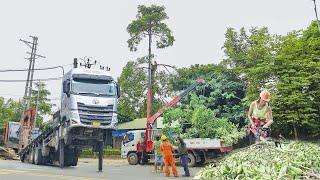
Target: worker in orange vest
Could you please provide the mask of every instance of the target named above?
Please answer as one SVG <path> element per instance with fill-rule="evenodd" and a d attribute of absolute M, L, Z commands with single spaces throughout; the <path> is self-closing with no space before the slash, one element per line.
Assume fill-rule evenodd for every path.
<path fill-rule="evenodd" d="M 170 172 L 169 165 L 171 165 L 173 173 L 175 177 L 178 177 L 178 173 L 175 165 L 175 161 L 173 155 L 174 149 L 171 143 L 168 141 L 166 136 L 164 135 L 162 135 L 161 138 L 162 142 L 160 148 L 163 155 L 165 166 L 165 172 L 167 177 L 171 176 L 170 175 Z"/>
<path fill-rule="evenodd" d="M 271 98 L 270 92 L 267 90 L 263 90 L 260 94 L 260 96 L 258 100 L 253 101 L 250 105 L 248 112 L 248 118 L 250 122 L 249 126 L 250 140 L 250 141 L 256 142 L 260 136 L 265 138 L 270 136 L 270 131 L 269 126 L 273 123 L 272 112 L 271 108 L 268 104 Z"/>

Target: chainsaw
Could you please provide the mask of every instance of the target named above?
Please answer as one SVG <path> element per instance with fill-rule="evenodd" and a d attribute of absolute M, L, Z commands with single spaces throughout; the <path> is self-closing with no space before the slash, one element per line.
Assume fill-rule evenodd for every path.
<path fill-rule="evenodd" d="M 250 127 L 250 131 L 253 133 L 256 140 L 262 140 L 267 138 L 270 137 L 270 128 L 259 127 L 255 128 Z"/>

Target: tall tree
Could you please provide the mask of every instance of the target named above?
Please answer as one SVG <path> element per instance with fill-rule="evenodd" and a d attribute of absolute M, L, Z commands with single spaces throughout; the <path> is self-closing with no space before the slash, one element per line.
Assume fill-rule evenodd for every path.
<path fill-rule="evenodd" d="M 147 94 L 149 99 L 147 103 L 147 117 L 150 117 L 151 113 L 151 102 L 153 98 L 153 94 L 150 92 L 153 86 L 153 82 L 154 74 L 157 68 L 157 64 L 152 62 L 152 53 L 151 49 L 152 45 L 152 38 L 156 38 L 156 48 L 164 48 L 173 45 L 174 39 L 171 31 L 167 25 L 163 22 L 169 18 L 165 11 L 165 7 L 163 6 L 152 5 L 148 7 L 143 5 L 139 5 L 138 8 L 137 19 L 132 21 L 128 26 L 127 30 L 131 38 L 127 42 L 129 47 L 131 51 L 136 51 L 138 46 L 144 37 L 148 36 L 148 90 Z"/>
<path fill-rule="evenodd" d="M 275 131 L 281 131 L 285 134 L 296 138 L 300 135 L 313 137 L 320 136 L 318 130 L 320 126 L 319 85 L 320 51 L 320 33 L 317 28 L 317 23 L 313 22 L 305 31 L 295 31 L 283 36 L 269 34 L 267 28 L 254 28 L 249 31 L 249 35 L 242 28 L 239 33 L 231 28 L 226 31 L 226 40 L 224 46 L 225 53 L 227 57 L 221 64 L 230 69 L 238 73 L 239 77 L 245 81 L 246 85 L 246 100 L 251 101 L 255 99 L 262 88 L 269 88 L 272 92 L 272 99 L 270 103 L 273 108 L 274 122 L 273 126 Z"/>
<path fill-rule="evenodd" d="M 320 102 L 319 104 L 320 96 L 320 59 L 320 33 L 317 28 L 317 23 L 313 22 L 305 31 L 299 31 L 291 33 L 281 38 L 282 42 L 281 48 L 276 59 L 274 69 L 278 78 L 278 82 L 276 86 L 276 94 L 274 103 L 276 114 L 275 112 L 276 123 L 285 128 L 282 129 L 293 135 L 297 139 L 300 133 L 306 136 L 319 136 L 320 134 L 318 130 L 320 126 Z"/>
<path fill-rule="evenodd" d="M 119 121 L 124 122 L 129 121 L 136 118 L 146 117 L 146 98 L 147 80 L 146 73 L 144 68 L 139 66 L 139 62 L 133 61 L 129 61 L 123 69 L 119 78 L 118 81 L 121 88 L 121 97 L 119 100 L 118 108 L 119 116 Z M 165 100 L 171 93 L 171 86 L 168 80 L 170 77 L 166 72 L 157 70 L 159 71 L 155 73 L 155 79 L 154 83 L 152 90 L 155 95 L 153 102 L 152 111 L 153 113 L 159 110 L 166 101 Z"/>
<path fill-rule="evenodd" d="M 51 93 L 46 89 L 46 87 L 45 83 L 41 82 L 37 82 L 33 84 L 35 84 L 35 88 L 36 89 L 32 90 L 32 94 L 30 103 L 30 107 L 33 107 L 37 109 L 37 113 L 36 120 L 37 125 L 41 130 L 44 126 L 43 123 L 44 117 L 45 115 L 49 115 L 51 112 L 52 104 L 51 106 L 50 99 L 48 99 L 48 97 Z"/>
<path fill-rule="evenodd" d="M 258 92 L 262 89 L 267 87 L 266 85 L 271 83 L 276 80 L 272 69 L 274 62 L 274 58 L 276 54 L 279 47 L 278 39 L 276 35 L 271 35 L 266 27 L 260 28 L 254 27 L 249 30 L 249 36 L 243 27 L 240 29 L 240 33 L 237 33 L 233 28 L 228 28 L 226 34 L 225 33 L 226 39 L 223 48 L 225 53 L 227 57 L 221 64 L 228 68 L 234 69 L 245 82 L 247 90 L 246 91 L 246 100 L 251 101 L 257 97 Z"/>
<path fill-rule="evenodd" d="M 146 83 L 146 76 L 144 71 L 140 68 L 139 67 L 137 62 L 129 61 L 126 65 L 122 70 L 121 74 L 118 80 L 119 84 L 121 88 L 121 97 L 119 100 L 118 108 L 119 114 L 119 120 L 120 122 L 124 122 L 128 121 L 132 119 L 139 118 L 143 116 L 142 112 L 145 111 L 143 104 L 145 103 L 146 99 L 144 93 L 145 95 Z"/>

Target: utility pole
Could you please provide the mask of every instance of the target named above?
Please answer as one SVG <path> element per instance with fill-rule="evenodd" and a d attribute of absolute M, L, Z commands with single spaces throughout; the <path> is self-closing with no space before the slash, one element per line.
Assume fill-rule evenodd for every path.
<path fill-rule="evenodd" d="M 39 104 L 39 100 L 40 90 L 42 89 L 42 85 L 40 79 L 38 82 L 38 86 L 37 90 L 38 88 L 37 92 L 38 90 L 37 94 L 36 109 L 35 119 L 35 123 L 36 123 L 38 114 L 38 111 L 39 107 L 38 109 Z"/>
<path fill-rule="evenodd" d="M 32 129 L 35 125 L 35 119 L 34 119 L 36 114 L 35 109 L 28 109 L 30 108 L 30 104 L 32 92 L 33 78 L 34 73 L 35 61 L 38 58 L 44 58 L 46 57 L 36 54 L 38 37 L 32 36 L 28 36 L 32 38 L 32 42 L 20 39 L 20 41 L 24 43 L 30 48 L 31 48 L 31 52 L 26 52 L 31 56 L 28 58 L 24 58 L 28 60 L 29 60 L 29 65 L 24 95 L 23 100 L 23 106 L 24 106 L 23 110 L 21 114 L 20 122 L 19 141 L 19 151 L 25 147 L 29 142 L 31 134 Z"/>

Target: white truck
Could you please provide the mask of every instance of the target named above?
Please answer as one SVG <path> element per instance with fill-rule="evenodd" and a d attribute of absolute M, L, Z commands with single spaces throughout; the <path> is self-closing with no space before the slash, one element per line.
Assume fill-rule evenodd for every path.
<path fill-rule="evenodd" d="M 200 138 L 193 138 L 191 139 L 184 139 L 188 150 L 188 166 L 193 167 L 197 165 L 201 165 L 209 160 L 217 157 L 222 154 L 226 153 L 232 150 L 232 146 L 225 146 L 222 141 L 218 139 Z M 138 157 L 136 147 L 138 141 L 145 138 L 145 130 L 136 130 L 132 131 L 128 131 L 125 136 L 122 144 L 121 151 L 121 158 L 127 158 L 129 164 L 134 165 L 138 164 Z M 154 153 L 152 152 L 150 153 L 146 152 L 149 160 L 154 160 Z M 176 151 L 175 157 L 178 158 Z M 153 134 L 159 135 L 159 132 Z"/>
<path fill-rule="evenodd" d="M 78 68 L 76 59 L 74 68 L 64 75 L 62 81 L 61 104 L 60 111 L 55 113 L 51 122 L 52 126 L 42 133 L 19 152 L 20 158 L 22 162 L 30 162 L 36 164 L 59 164 L 61 168 L 65 166 L 76 166 L 81 150 L 84 148 L 92 147 L 95 152 L 99 152 L 99 171 L 102 171 L 103 150 L 103 146 L 111 144 L 111 131 L 115 129 L 118 123 L 117 116 L 117 100 L 120 94 L 120 89 L 114 78 L 107 71 L 100 69 Z"/>
<path fill-rule="evenodd" d="M 138 160 L 137 146 L 136 146 L 139 140 L 144 139 L 145 145 L 145 149 L 144 154 L 146 154 L 144 161 L 146 161 L 154 158 L 153 145 L 154 139 L 155 141 L 155 136 L 161 135 L 159 129 L 154 129 L 154 125 L 158 117 L 162 115 L 165 110 L 175 105 L 185 96 L 199 85 L 206 83 L 203 79 L 197 79 L 196 81 L 172 100 L 159 110 L 159 111 L 149 118 L 147 120 L 146 130 L 141 130 L 131 131 L 127 132 L 124 138 L 121 149 L 121 153 L 122 157 L 128 159 L 129 164 L 134 165 L 138 163 L 139 159 Z M 233 148 L 229 146 L 224 146 L 223 142 L 218 139 L 204 139 L 197 138 L 193 139 L 185 139 L 188 150 L 189 166 L 193 166 L 205 163 L 208 159 L 212 158 L 217 157 L 218 154 L 224 153 L 229 151 Z"/>

